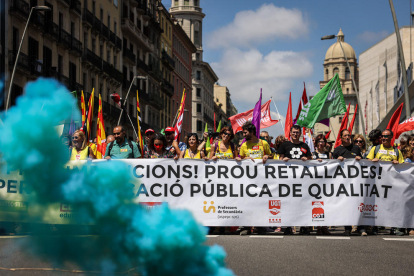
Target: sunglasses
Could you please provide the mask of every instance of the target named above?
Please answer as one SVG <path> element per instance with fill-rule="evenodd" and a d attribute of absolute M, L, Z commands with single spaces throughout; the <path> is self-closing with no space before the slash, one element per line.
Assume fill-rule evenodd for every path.
<path fill-rule="evenodd" d="M 72 136 L 72 139 L 78 139 L 80 137 L 78 136 Z"/>
<path fill-rule="evenodd" d="M 222 136 L 231 136 L 231 133 L 223 133 Z"/>
<path fill-rule="evenodd" d="M 113 133 L 114 137 L 115 136 L 121 135 L 121 132 L 117 132 L 119 133 Z"/>
<path fill-rule="evenodd" d="M 363 141 L 361 140 L 355 140 L 354 143 L 359 143 L 357 144 L 361 143 L 362 145 Z"/>

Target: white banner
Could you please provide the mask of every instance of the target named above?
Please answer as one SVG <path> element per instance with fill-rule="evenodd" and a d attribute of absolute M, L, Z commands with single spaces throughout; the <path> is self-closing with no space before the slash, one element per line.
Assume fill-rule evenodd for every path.
<path fill-rule="evenodd" d="M 393 165 L 388 162 L 378 162 L 349 160 L 342 162 L 331 160 L 321 162 L 315 161 L 288 161 L 270 160 L 264 165 L 258 160 L 246 160 L 241 162 L 222 160 L 218 161 L 157 159 L 133 159 L 135 160 L 109 161 L 101 160 L 92 162 L 125 162 L 130 168 L 134 194 L 137 203 L 150 208 L 156 208 L 162 204 L 167 204 L 172 208 L 182 208 L 190 210 L 198 221 L 207 226 L 327 226 L 370 225 L 414 228 L 414 166 L 410 164 Z M 36 217 L 38 222 L 61 224 L 70 223 L 76 212 L 71 206 L 64 203 L 42 208 L 31 204 L 31 195 L 23 177 L 17 172 L 8 172 L 0 176 L 0 221 L 32 221 Z M 71 162 L 69 168 L 76 168 L 87 162 Z"/>
<path fill-rule="evenodd" d="M 315 161 L 268 161 L 265 166 L 259 161 L 246 160 L 242 162 L 220 160 L 219 162 L 194 160 L 183 160 L 175 161 L 163 159 L 153 160 L 125 161 L 132 166 L 134 176 L 142 182 L 135 185 L 135 194 L 140 203 L 154 208 L 163 201 L 173 208 L 183 208 L 191 210 L 197 220 L 206 226 L 323 226 L 370 225 L 400 227 L 414 227 L 414 185 L 413 180 L 414 166 L 410 164 L 393 165 L 388 162 L 357 161 L 353 160 L 342 162 L 335 160 L 321 162 Z"/>

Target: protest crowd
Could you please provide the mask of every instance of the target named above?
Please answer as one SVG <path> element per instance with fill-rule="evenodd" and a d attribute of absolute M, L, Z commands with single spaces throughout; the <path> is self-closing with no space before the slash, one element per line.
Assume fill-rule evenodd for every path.
<path fill-rule="evenodd" d="M 414 135 L 402 135 L 399 145 L 391 143 L 395 135 L 391 129 L 384 130 L 374 129 L 368 135 L 371 146 L 367 148 L 367 142 L 361 134 L 352 135 L 347 128 L 340 131 L 340 145 L 333 150 L 333 142 L 328 142 L 325 135 L 320 134 L 312 138 L 310 146 L 302 140 L 302 127 L 295 125 L 290 127 L 289 139 L 282 135 L 276 137 L 273 144 L 267 131 L 261 131 L 257 137 L 256 126 L 251 122 L 247 120 L 235 135 L 241 138 L 240 131 L 244 140 L 236 138 L 231 127 L 224 127 L 213 133 L 205 132 L 202 138 L 195 133 L 190 133 L 184 138 L 184 142 L 178 142 L 174 138 L 176 133 L 174 128 L 168 127 L 160 134 L 151 129 L 145 130 L 145 143 L 142 148 L 139 139 L 132 141 L 127 140 L 125 129 L 121 126 L 114 127 L 112 135 L 107 136 L 105 153 L 102 155 L 102 159 L 129 159 L 140 158 L 147 159 L 151 158 L 192 159 L 216 160 L 221 159 L 240 161 L 244 159 L 259 160 L 265 163 L 270 159 L 285 161 L 299 159 L 303 161 L 313 160 L 336 159 L 340 161 L 347 159 L 379 161 L 388 161 L 394 164 L 414 162 Z M 97 159 L 97 150 L 96 139 L 88 143 L 83 131 L 77 130 L 65 142 L 69 148 L 69 160 L 78 160 Z M 378 234 L 378 226 L 345 226 L 344 235 L 348 236 L 354 233 L 364 236 Z M 268 228 L 260 227 L 238 227 L 236 233 L 247 235 L 251 233 L 265 234 L 269 232 L 282 232 L 281 227 Z M 414 229 L 391 228 L 390 234 L 397 235 L 414 235 Z M 210 233 L 230 233 L 229 227 L 211 227 Z M 317 227 L 316 234 L 321 235 L 330 235 L 329 228 L 325 227 Z M 296 227 L 291 226 L 284 229 L 283 233 L 287 235 L 296 233 Z M 300 227 L 299 234 L 309 235 L 312 227 Z"/>

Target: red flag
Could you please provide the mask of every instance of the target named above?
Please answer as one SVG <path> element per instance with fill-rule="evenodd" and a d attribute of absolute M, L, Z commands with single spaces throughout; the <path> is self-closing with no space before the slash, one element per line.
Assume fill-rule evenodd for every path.
<path fill-rule="evenodd" d="M 293 127 L 292 114 L 292 107 L 291 96 L 291 92 L 290 92 L 288 108 L 286 117 L 285 130 L 285 136 L 289 141 L 290 139 L 290 132 L 292 125 Z"/>
<path fill-rule="evenodd" d="M 102 103 L 101 96 L 99 93 L 99 103 L 98 112 L 97 131 L 97 159 L 103 159 L 105 155 L 106 147 L 106 137 L 104 123 L 102 109 Z"/>
<path fill-rule="evenodd" d="M 396 134 L 398 133 L 399 127 L 399 123 L 402 110 L 404 103 L 401 103 L 400 105 L 394 113 L 391 118 L 387 126 L 387 129 L 390 129 L 395 134 L 393 138 L 392 137 L 391 145 L 394 145 L 394 142 L 397 136 Z"/>
<path fill-rule="evenodd" d="M 395 138 L 398 139 L 401 134 L 407 131 L 409 131 L 414 130 L 414 117 L 410 117 L 412 118 L 406 120 L 400 124 L 399 124 L 397 132 L 395 134 Z"/>
<path fill-rule="evenodd" d="M 294 122 L 295 124 L 298 119 L 300 114 L 300 113 L 304 105 L 308 103 L 308 98 L 306 92 L 305 81 L 304 84 L 304 88 L 301 100 L 300 100 L 297 113 L 295 120 L 294 118 Z"/>
<path fill-rule="evenodd" d="M 184 89 L 182 101 L 179 111 L 180 109 L 180 112 L 178 116 L 178 119 L 175 126 L 175 139 L 178 143 L 180 139 L 180 136 L 182 128 L 183 117 L 185 109 L 185 106 L 186 94 Z"/>
<path fill-rule="evenodd" d="M 331 131 L 331 130 L 325 135 L 325 139 L 328 139 L 330 135 Z"/>
<path fill-rule="evenodd" d="M 352 119 L 348 129 L 351 135 L 352 135 L 353 128 L 355 119 L 357 112 L 358 104 L 356 104 L 355 111 Z"/>
<path fill-rule="evenodd" d="M 236 134 L 238 130 L 240 131 L 242 125 L 247 121 L 252 121 L 253 115 L 253 110 L 255 109 L 252 109 L 245 112 L 241 113 L 240 113 L 229 118 L 230 121 L 232 126 L 233 132 Z M 279 120 L 274 120 L 271 118 L 270 109 L 270 104 L 271 100 L 269 100 L 269 101 L 262 105 L 261 106 L 261 112 L 260 129 L 263 129 L 271 126 L 277 123 L 278 121 Z"/>
<path fill-rule="evenodd" d="M 345 113 L 343 118 L 341 124 L 336 141 L 334 147 L 335 148 L 341 145 L 341 131 L 345 129 L 347 129 L 348 121 L 349 112 L 350 108 L 350 102 L 347 109 L 347 112 Z"/>

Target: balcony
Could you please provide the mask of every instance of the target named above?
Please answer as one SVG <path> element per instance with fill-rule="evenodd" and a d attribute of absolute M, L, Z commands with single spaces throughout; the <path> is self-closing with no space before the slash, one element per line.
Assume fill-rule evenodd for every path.
<path fill-rule="evenodd" d="M 46 21 L 45 28 L 45 35 L 47 35 L 51 37 L 56 40 L 60 39 L 59 38 L 59 26 L 55 23 L 52 21 Z"/>
<path fill-rule="evenodd" d="M 91 11 L 90 11 L 86 8 L 85 7 L 82 15 L 82 19 L 84 23 L 85 22 L 91 26 L 89 27 L 93 27 L 94 25 L 94 21 L 95 17 Z"/>
<path fill-rule="evenodd" d="M 45 22 L 45 17 L 42 13 L 37 11 L 33 11 L 32 15 L 30 19 L 30 22 L 34 24 L 34 25 L 38 27 L 42 30 L 44 30 Z"/>
<path fill-rule="evenodd" d="M 149 67 L 146 63 L 145 65 L 145 62 L 140 59 L 138 59 L 137 65 L 138 65 L 137 67 L 147 73 L 149 73 Z"/>
<path fill-rule="evenodd" d="M 81 56 L 82 54 L 82 43 L 80 41 L 73 37 L 71 37 L 71 51 L 75 53 L 76 55 Z"/>
<path fill-rule="evenodd" d="M 69 49 L 70 47 L 71 49 L 71 35 L 63 29 L 60 29 L 59 40 L 59 44 L 60 44 L 64 47 Z"/>
<path fill-rule="evenodd" d="M 102 26 L 101 22 L 98 18 L 94 17 L 93 26 L 93 27 L 97 32 L 101 32 L 101 26 Z"/>
<path fill-rule="evenodd" d="M 110 76 L 111 76 L 112 72 L 112 67 L 108 62 L 104 61 L 102 61 L 102 68 L 105 73 Z"/>
<path fill-rule="evenodd" d="M 109 36 L 109 40 L 115 47 L 116 43 L 116 36 L 114 32 L 110 31 L 109 30 L 110 34 Z"/>
<path fill-rule="evenodd" d="M 181 11 L 193 11 L 202 12 L 202 8 L 193 6 L 175 6 L 170 8 L 170 12 Z"/>
<path fill-rule="evenodd" d="M 28 3 L 23 0 L 13 0 L 11 1 L 10 2 L 10 13 L 20 16 L 22 18 L 27 20 L 28 17 L 30 12 L 30 7 Z"/>
<path fill-rule="evenodd" d="M 155 62 L 151 63 L 148 67 L 149 67 L 149 73 L 155 78 L 161 80 L 162 77 L 160 67 L 159 62 Z"/>
<path fill-rule="evenodd" d="M 143 47 L 147 52 L 151 52 L 154 50 L 154 46 L 148 37 L 146 37 L 140 29 L 131 21 L 127 18 L 123 18 L 121 22 L 121 26 L 122 30 L 124 33 L 124 35 L 127 34 L 131 35 L 133 39 L 143 46 Z"/>
<path fill-rule="evenodd" d="M 204 113 L 203 117 L 206 123 L 211 124 L 209 125 L 214 125 L 214 120 L 210 117 L 206 114 L 208 113 Z"/>
<path fill-rule="evenodd" d="M 136 11 L 138 15 L 142 15 L 146 13 L 147 9 L 146 5 L 145 5 L 144 1 L 140 0 L 136 0 L 138 3 L 136 10 Z"/>
<path fill-rule="evenodd" d="M 115 47 L 119 49 L 120 51 L 122 48 L 122 41 L 117 35 L 116 40 Z"/>
<path fill-rule="evenodd" d="M 17 68 L 27 72 L 30 72 L 30 64 L 29 57 L 25 54 L 21 52 L 20 51 L 19 58 L 17 64 Z M 9 50 L 9 58 L 8 56 L 9 64 L 9 65 L 12 70 L 15 63 L 16 57 L 17 52 L 15 54 L 13 50 Z"/>
<path fill-rule="evenodd" d="M 123 57 L 127 58 L 134 66 L 136 62 L 136 55 L 130 50 L 126 47 L 124 45 L 123 52 Z"/>
<path fill-rule="evenodd" d="M 162 86 L 163 90 L 169 94 L 169 96 L 173 96 L 174 92 L 174 86 L 169 82 L 165 79 L 163 79 Z"/>
<path fill-rule="evenodd" d="M 174 69 L 175 67 L 175 61 L 167 54 L 168 53 L 163 50 L 162 53 L 162 61 L 170 66 L 171 69 Z"/>
<path fill-rule="evenodd" d="M 86 48 L 85 47 L 83 54 L 83 61 L 87 62 L 99 69 L 101 70 L 102 68 L 102 59 L 90 50 Z"/>
<path fill-rule="evenodd" d="M 102 36 L 108 40 L 110 40 L 110 35 L 108 27 L 102 23 L 101 24 L 101 36 Z"/>
<path fill-rule="evenodd" d="M 122 84 L 123 86 L 123 90 L 128 91 L 130 87 L 131 87 L 131 92 L 129 93 L 133 93 L 134 96 L 135 94 L 138 89 L 138 88 L 133 82 L 132 87 L 131 85 L 131 81 L 129 81 L 125 79 L 124 79 Z"/>
<path fill-rule="evenodd" d="M 70 3 L 70 10 L 78 14 L 79 15 L 81 15 L 81 1 L 77 0 L 71 0 Z"/>
<path fill-rule="evenodd" d="M 113 79 L 120 83 L 122 83 L 123 79 L 123 74 L 113 66 L 112 65 L 111 78 Z"/>
<path fill-rule="evenodd" d="M 162 110 L 163 108 L 163 103 L 162 99 L 158 93 L 153 93 L 149 94 L 149 101 L 151 105 L 157 109 Z"/>
<path fill-rule="evenodd" d="M 107 102 L 103 102 L 103 107 L 102 105 L 103 110 L 102 110 L 104 114 L 105 114 L 111 117 L 116 118 L 117 121 L 120 115 L 121 111 L 121 109 L 119 107 L 112 105 L 111 104 Z"/>

